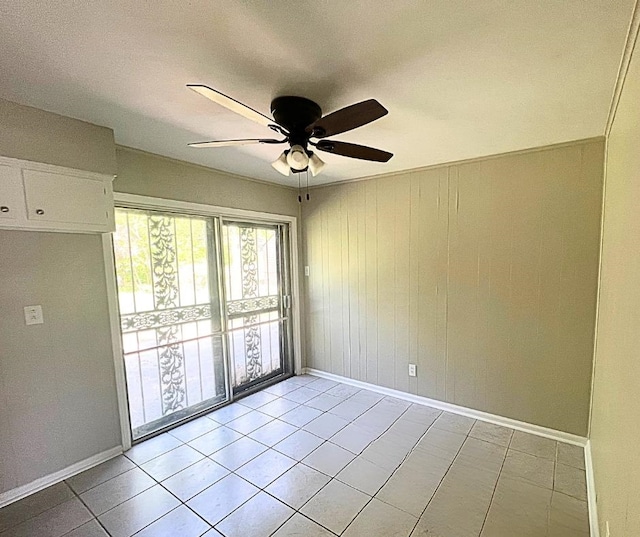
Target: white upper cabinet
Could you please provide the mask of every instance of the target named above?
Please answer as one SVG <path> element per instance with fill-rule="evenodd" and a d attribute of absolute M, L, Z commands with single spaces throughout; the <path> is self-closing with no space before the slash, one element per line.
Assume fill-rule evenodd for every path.
<path fill-rule="evenodd" d="M 0 157 L 0 228 L 87 233 L 98 232 L 109 232 L 114 230 L 112 176 Z"/>
<path fill-rule="evenodd" d="M 21 170 L 10 166 L 0 165 L 0 226 L 5 223 L 9 224 L 18 220 L 25 210 L 25 204 L 23 192 Z"/>
<path fill-rule="evenodd" d="M 103 226 L 107 225 L 109 217 L 107 204 L 108 200 L 106 189 L 103 181 L 79 177 L 75 177 L 54 173 L 24 170 L 23 177 L 27 208 L 28 219 L 32 221 L 85 224 Z"/>

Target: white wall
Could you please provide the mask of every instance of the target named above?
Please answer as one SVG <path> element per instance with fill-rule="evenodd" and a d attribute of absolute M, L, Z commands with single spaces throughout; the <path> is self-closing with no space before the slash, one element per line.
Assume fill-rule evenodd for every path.
<path fill-rule="evenodd" d="M 640 249 L 640 47 L 636 45 L 607 144 L 600 301 L 597 329 L 594 388 L 591 429 L 591 440 L 601 535 L 605 536 L 604 529 L 606 521 L 610 523 L 611 537 L 637 537 L 640 533 Z"/>
<path fill-rule="evenodd" d="M 0 231 L 0 395 L 0 494 L 65 468 L 120 444 L 120 434 L 101 242 L 100 236 L 14 231 Z M 115 173 L 115 145 L 112 130 L 35 109 L 0 100 L 0 155 L 104 173 Z M 43 325 L 25 326 L 23 306 L 42 304 L 45 321 Z"/>
<path fill-rule="evenodd" d="M 0 155 L 4 156 L 108 174 L 116 174 L 116 157 L 114 143 L 114 135 L 111 129 L 103 127 L 0 99 Z"/>
<path fill-rule="evenodd" d="M 118 171 L 113 190 L 134 194 L 248 210 L 293 216 L 299 216 L 299 204 L 297 200 L 297 192 L 290 188 L 252 180 L 196 165 L 124 147 L 118 146 L 116 150 Z"/>
<path fill-rule="evenodd" d="M 21 486 L 121 444 L 107 304 L 101 236 L 13 231 L 2 231 L 0 235 L 0 310 L 3 316 L 0 325 L 0 412 L 2 419 L 0 450 L 0 493 Z M 45 324 L 25 326 L 23 306 L 42 304 Z"/>

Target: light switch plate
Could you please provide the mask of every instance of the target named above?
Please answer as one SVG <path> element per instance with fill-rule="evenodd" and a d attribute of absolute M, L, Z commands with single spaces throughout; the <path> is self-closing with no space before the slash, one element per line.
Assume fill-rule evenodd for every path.
<path fill-rule="evenodd" d="M 26 325 L 43 324 L 43 313 L 41 305 L 36 305 L 32 306 L 28 306 L 24 307 L 25 321 Z"/>

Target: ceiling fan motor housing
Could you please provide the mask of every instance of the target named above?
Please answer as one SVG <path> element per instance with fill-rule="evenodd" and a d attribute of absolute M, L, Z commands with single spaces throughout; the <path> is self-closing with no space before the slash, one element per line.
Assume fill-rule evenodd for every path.
<path fill-rule="evenodd" d="M 318 120 L 322 117 L 322 110 L 318 104 L 306 98 L 294 96 L 282 96 L 274 99 L 271 104 L 271 111 L 275 121 L 289 132 L 289 140 L 292 146 L 297 145 L 301 146 L 306 150 L 309 139 L 311 135 L 306 130 L 307 127 Z"/>

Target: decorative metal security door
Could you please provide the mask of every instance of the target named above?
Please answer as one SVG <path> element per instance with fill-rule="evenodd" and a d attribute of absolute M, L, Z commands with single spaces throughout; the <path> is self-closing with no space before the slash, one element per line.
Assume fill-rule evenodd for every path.
<path fill-rule="evenodd" d="M 115 213 L 116 229 L 113 238 L 122 337 L 129 408 L 133 441 L 149 435 L 228 400 L 230 395 L 227 380 L 220 293 L 219 262 L 216 234 L 216 218 L 204 217 L 125 208 L 118 208 Z"/>
<path fill-rule="evenodd" d="M 290 329 L 289 258 L 288 225 L 269 225 L 243 222 L 223 221 L 222 228 L 225 289 L 225 309 L 227 324 L 232 383 L 234 394 L 240 393 L 277 377 L 285 375 L 291 370 L 290 359 Z"/>

